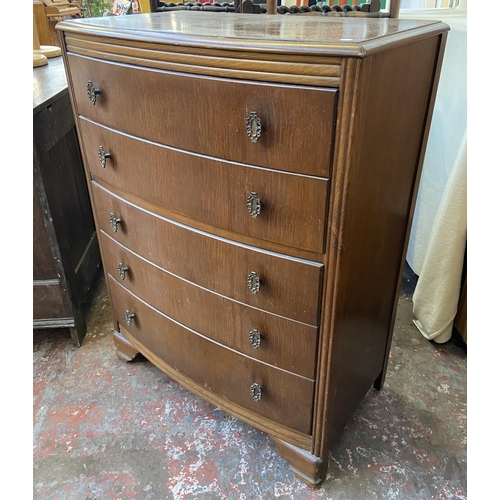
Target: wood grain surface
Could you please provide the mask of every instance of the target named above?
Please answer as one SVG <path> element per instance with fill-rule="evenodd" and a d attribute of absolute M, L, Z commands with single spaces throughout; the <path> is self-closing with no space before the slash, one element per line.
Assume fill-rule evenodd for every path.
<path fill-rule="evenodd" d="M 271 367 L 207 339 L 193 330 L 187 329 L 167 316 L 160 313 L 129 292 L 112 278 L 109 283 L 116 316 L 125 325 L 124 315 L 127 310 L 135 314 L 130 325 L 126 326 L 127 331 L 140 342 L 175 369 L 217 395 L 286 426 L 306 434 L 310 432 L 314 381 Z M 262 387 L 262 400 L 254 401 L 250 394 L 250 387 L 255 383 Z"/>
<path fill-rule="evenodd" d="M 331 143 L 335 110 L 336 90 L 331 90 L 296 86 L 284 86 L 187 75 L 111 63 L 69 54 L 68 59 L 72 77 L 78 114 L 91 120 L 134 136 L 185 150 L 252 165 L 325 177 L 329 177 L 331 165 Z M 256 112 L 262 124 L 262 135 L 254 144 L 246 133 L 246 121 L 251 112 Z M 88 80 L 101 91 L 94 106 L 89 99 L 87 93 Z"/>
<path fill-rule="evenodd" d="M 106 234 L 101 239 L 101 249 L 106 272 L 126 288 L 152 306 L 187 327 L 222 344 L 261 361 L 314 380 L 316 366 L 317 328 L 256 309 L 212 292 L 178 277 L 156 266 L 122 246 Z M 254 349 L 249 342 L 249 333 L 253 330 L 257 330 L 261 338 L 260 346 Z M 122 279 L 118 271 L 118 263 L 127 268 Z"/>
<path fill-rule="evenodd" d="M 318 324 L 319 303 L 322 281 L 322 265 L 245 246 L 192 229 L 146 211 L 119 198 L 93 182 L 92 187 L 96 223 L 99 229 L 111 236 L 124 246 L 164 269 L 195 284 L 257 308 L 314 326 Z M 253 271 L 261 278 L 261 286 L 259 292 L 253 295 L 247 285 L 247 277 Z M 121 219 L 117 232 L 113 232 L 109 221 L 110 213 Z"/>
<path fill-rule="evenodd" d="M 131 46 L 143 42 L 152 44 L 159 43 L 186 47 L 193 51 L 207 48 L 238 51 L 242 53 L 262 53 L 323 56 L 363 57 L 438 34 L 450 28 L 445 24 L 434 20 L 342 18 L 302 15 L 279 15 L 274 16 L 238 14 L 218 15 L 208 12 L 177 12 L 145 14 L 141 16 L 120 16 L 64 21 L 56 28 L 67 34 L 80 34 L 116 39 L 127 39 Z"/>
<path fill-rule="evenodd" d="M 202 75 L 240 79 L 294 84 L 313 85 L 328 87 L 337 87 L 339 83 L 340 61 L 330 57 L 317 58 L 291 61 L 279 56 L 271 57 L 243 57 L 235 55 L 215 53 L 202 49 L 195 52 L 187 50 L 181 51 L 177 45 L 168 47 L 151 45 L 130 47 L 117 43 L 112 38 L 105 41 L 98 41 L 87 38 L 73 37 L 65 37 L 68 52 L 94 58 L 152 68 Z"/>
<path fill-rule="evenodd" d="M 171 212 L 171 217 L 176 218 L 176 214 L 182 214 L 194 220 L 237 233 L 268 241 L 319 253 L 324 252 L 325 222 L 329 183 L 327 179 L 286 173 L 229 162 L 185 152 L 128 136 L 80 118 L 80 128 L 90 170 L 93 178 Z M 260 214 L 253 219 L 247 208 L 247 198 L 255 192 L 261 203 Z M 110 155 L 102 168 L 98 152 L 100 147 Z"/>
<path fill-rule="evenodd" d="M 62 56 L 50 58 L 47 65 L 39 67 L 33 69 L 33 113 L 34 115 L 66 93 L 68 93 L 68 85 Z"/>

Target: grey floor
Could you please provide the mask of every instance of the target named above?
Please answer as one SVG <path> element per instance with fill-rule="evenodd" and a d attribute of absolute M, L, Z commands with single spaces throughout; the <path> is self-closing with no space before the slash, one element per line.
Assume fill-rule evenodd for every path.
<path fill-rule="evenodd" d="M 412 277 L 406 275 L 402 288 L 386 383 L 382 391 L 371 390 L 347 425 L 341 439 L 331 451 L 328 476 L 320 489 L 311 489 L 296 479 L 268 436 L 237 420 L 188 392 L 147 361 L 125 363 L 117 358 L 111 339 L 112 327 L 108 297 L 102 279 L 97 283 L 88 311 L 89 332 L 81 348 L 74 349 L 65 330 L 34 331 L 33 360 L 34 425 L 33 430 L 33 498 L 37 500 L 220 499 L 339 499 L 354 500 L 377 499 L 467 499 L 467 353 L 455 338 L 441 346 L 424 339 L 412 323 Z"/>

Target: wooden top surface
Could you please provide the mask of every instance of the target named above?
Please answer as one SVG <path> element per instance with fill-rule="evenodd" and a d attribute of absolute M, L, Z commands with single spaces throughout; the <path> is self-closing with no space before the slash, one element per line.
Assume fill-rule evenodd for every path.
<path fill-rule="evenodd" d="M 68 32 L 159 43 L 246 50 L 283 51 L 362 57 L 373 51 L 409 38 L 429 36 L 450 29 L 447 25 L 438 21 L 380 18 L 331 17 L 302 15 L 267 15 L 179 11 L 170 12 L 69 20 L 58 24 L 58 28 Z"/>
<path fill-rule="evenodd" d="M 33 68 L 33 114 L 35 115 L 41 108 L 45 107 L 68 91 L 67 80 L 62 56 L 48 59 L 48 64 L 44 66 Z"/>

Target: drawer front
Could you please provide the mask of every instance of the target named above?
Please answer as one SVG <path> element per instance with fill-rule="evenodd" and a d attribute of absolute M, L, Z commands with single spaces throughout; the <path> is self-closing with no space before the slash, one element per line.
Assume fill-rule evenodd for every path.
<path fill-rule="evenodd" d="M 333 134 L 336 94 L 336 89 L 329 89 L 256 83 L 175 73 L 106 62 L 69 54 L 68 61 L 78 113 L 92 120 L 141 138 L 195 152 L 235 161 L 282 170 L 329 177 L 332 157 L 331 145 Z M 98 92 L 94 105 L 89 98 L 87 89 L 89 80 Z M 247 135 L 247 124 L 251 135 Z"/>
<path fill-rule="evenodd" d="M 325 219 L 329 180 L 325 179 L 251 167 L 183 152 L 125 135 L 80 119 L 80 126 L 85 147 L 88 165 L 93 176 L 159 207 L 179 213 L 196 220 L 224 229 L 289 246 L 320 253 L 324 251 Z"/>
<path fill-rule="evenodd" d="M 222 346 L 185 327 L 159 312 L 129 292 L 114 280 L 109 279 L 110 293 L 116 318 L 131 335 L 170 366 L 203 387 L 218 395 L 251 411 L 306 434 L 310 434 L 314 382 L 310 380 L 264 364 Z M 252 384 L 257 384 L 261 389 L 261 399 L 255 402 L 250 393 Z M 129 314 L 129 325 L 127 321 L 127 310 Z"/>
<path fill-rule="evenodd" d="M 309 378 L 314 378 L 317 341 L 317 328 L 300 323 L 247 306 L 214 293 L 179 278 L 157 267 L 125 248 L 106 235 L 101 236 L 101 249 L 106 272 L 130 291 L 158 310 L 186 326 L 222 344 L 261 361 Z"/>
<path fill-rule="evenodd" d="M 262 251 L 256 248 L 238 244 L 195 230 L 142 209 L 114 195 L 93 181 L 92 188 L 96 221 L 97 226 L 120 243 L 151 262 L 180 277 L 213 291 L 255 307 L 315 326 L 318 322 L 319 300 L 323 266 L 314 262 L 291 258 L 281 254 Z M 120 220 L 113 228 L 109 219 Z"/>

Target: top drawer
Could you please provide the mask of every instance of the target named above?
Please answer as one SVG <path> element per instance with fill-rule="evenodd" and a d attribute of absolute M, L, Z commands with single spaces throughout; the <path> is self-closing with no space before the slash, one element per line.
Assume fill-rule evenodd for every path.
<path fill-rule="evenodd" d="M 336 90 L 286 85 L 286 86 L 221 79 L 155 70 L 101 61 L 81 56 L 68 54 L 69 70 L 78 114 L 115 129 L 152 141 L 203 154 L 244 163 L 288 171 L 329 177 L 332 153 L 331 148 L 335 110 Z M 89 95 L 95 97 L 94 105 Z"/>

